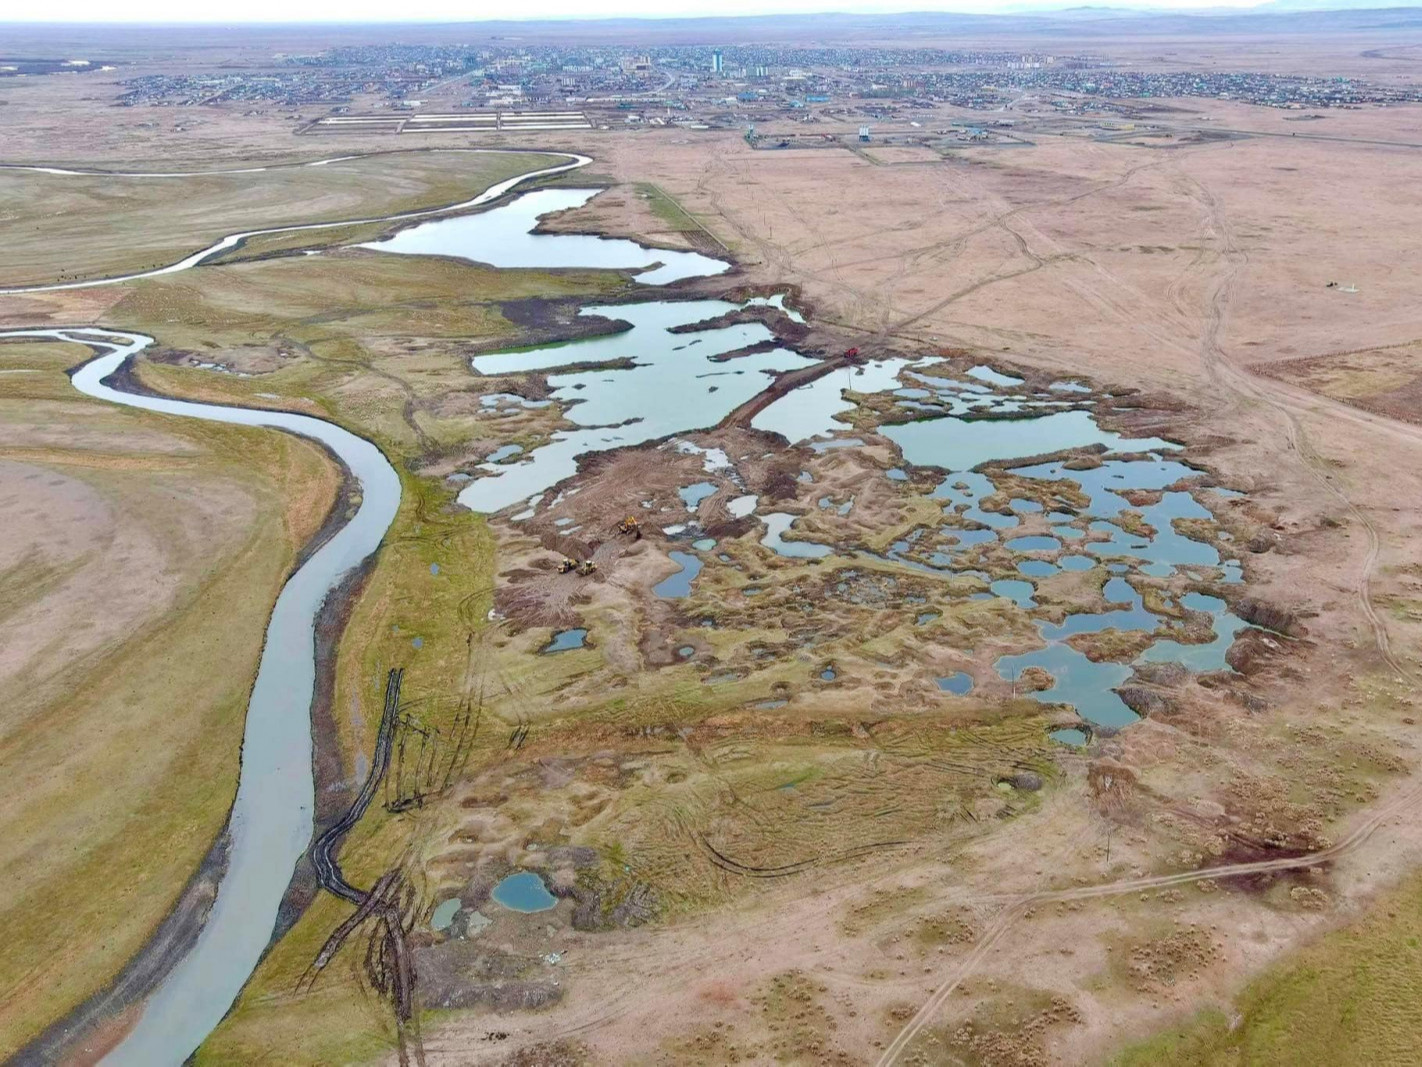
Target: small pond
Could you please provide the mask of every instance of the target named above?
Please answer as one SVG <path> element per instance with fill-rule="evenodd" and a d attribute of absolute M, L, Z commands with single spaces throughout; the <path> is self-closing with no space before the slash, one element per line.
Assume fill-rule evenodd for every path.
<path fill-rule="evenodd" d="M 557 900 L 548 890 L 539 875 L 530 871 L 523 871 L 508 876 L 498 883 L 492 891 L 492 899 L 504 907 L 517 912 L 531 913 L 549 910 L 556 906 Z"/>
<path fill-rule="evenodd" d="M 549 643 L 539 650 L 542 654 L 557 653 L 584 647 L 586 637 L 588 632 L 586 628 L 572 628 L 554 633 Z"/>
<path fill-rule="evenodd" d="M 972 677 L 968 673 L 959 671 L 948 676 L 937 678 L 936 683 L 940 690 L 957 695 L 965 695 L 972 690 L 974 683 Z"/>

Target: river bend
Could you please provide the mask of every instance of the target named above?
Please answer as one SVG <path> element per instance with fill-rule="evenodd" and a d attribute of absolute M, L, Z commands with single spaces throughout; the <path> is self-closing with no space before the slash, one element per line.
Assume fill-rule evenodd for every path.
<path fill-rule="evenodd" d="M 191 402 L 115 390 L 104 381 L 153 340 L 145 335 L 102 329 L 3 330 L 0 337 L 35 337 L 83 344 L 101 353 L 72 374 L 73 386 L 86 395 L 120 405 L 189 418 L 283 430 L 318 441 L 341 459 L 359 485 L 361 501 L 355 515 L 290 576 L 275 602 L 247 709 L 238 789 L 227 827 L 230 837 L 228 865 L 207 920 L 195 944 L 148 999 L 135 1026 L 102 1062 L 120 1067 L 180 1064 L 201 1044 L 233 1004 L 270 940 L 282 898 L 313 833 L 314 782 L 311 713 L 315 684 L 314 622 L 329 593 L 377 550 L 397 511 L 402 491 L 397 473 L 376 445 L 331 423 L 304 415 Z"/>

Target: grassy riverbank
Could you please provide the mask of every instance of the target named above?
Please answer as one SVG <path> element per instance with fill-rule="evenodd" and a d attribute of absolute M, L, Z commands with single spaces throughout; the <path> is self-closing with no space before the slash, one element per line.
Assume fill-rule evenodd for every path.
<path fill-rule="evenodd" d="M 8 532 L 0 552 L 0 616 L 12 636 L 0 657 L 7 698 L 0 720 L 0 859 L 7 874 L 0 912 L 8 949 L 0 959 L 0 1053 L 13 1051 L 109 981 L 143 944 L 174 902 L 221 829 L 234 793 L 244 711 L 268 615 L 297 552 L 323 520 L 336 492 L 339 474 L 319 448 L 291 436 L 134 411 L 80 396 L 63 373 L 90 353 L 76 344 L 0 344 L 0 473 Z"/>
<path fill-rule="evenodd" d="M 613 273 L 495 271 L 447 260 L 360 253 L 230 265 L 136 284 L 108 321 L 152 333 L 160 361 L 141 360 L 137 376 L 152 389 L 193 399 L 310 411 L 377 441 L 402 475 L 402 506 L 341 640 L 332 699 L 335 749 L 346 788 L 372 749 L 380 712 L 384 671 L 396 665 L 406 667 L 404 693 L 428 721 L 447 724 L 463 696 L 483 681 L 472 673 L 472 656 L 493 602 L 494 538 L 483 518 L 453 504 L 456 490 L 439 472 L 515 436 L 532 442 L 556 427 L 556 412 L 544 408 L 493 421 L 478 417 L 480 395 L 500 386 L 470 376 L 465 350 L 519 336 L 521 327 L 503 316 L 502 304 L 532 297 L 609 295 L 625 284 Z M 349 1062 L 372 1058 L 395 1040 L 389 1006 L 369 996 L 359 973 L 359 950 L 342 953 L 309 994 L 297 994 L 298 980 L 335 926 L 350 913 L 348 906 L 323 894 L 264 960 L 232 1013 L 199 1051 L 202 1063 L 252 1063 L 278 1054 L 287 1062 Z M 341 850 L 343 866 L 352 882 L 368 886 L 411 845 L 412 818 L 390 816 L 378 801 Z M 249 378 L 193 367 L 189 361 L 231 361 L 234 352 L 262 370 Z M 502 750 L 504 734 L 496 730 L 479 737 L 470 761 L 477 766 Z"/>

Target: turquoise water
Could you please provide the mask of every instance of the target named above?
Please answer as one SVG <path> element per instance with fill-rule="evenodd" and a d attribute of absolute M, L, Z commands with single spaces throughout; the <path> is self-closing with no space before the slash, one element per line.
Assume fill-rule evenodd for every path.
<path fill-rule="evenodd" d="M 531 913 L 549 910 L 556 906 L 557 900 L 547 889 L 541 878 L 535 872 L 523 871 L 508 876 L 498 883 L 492 891 L 492 899 L 504 907 L 517 912 Z"/>

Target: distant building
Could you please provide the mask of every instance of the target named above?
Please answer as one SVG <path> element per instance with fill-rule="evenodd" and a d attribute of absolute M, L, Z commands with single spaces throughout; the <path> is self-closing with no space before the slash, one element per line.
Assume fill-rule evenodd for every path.
<path fill-rule="evenodd" d="M 712 72 L 716 74 L 722 74 L 724 71 L 724 60 L 722 50 L 714 50 L 712 60 Z"/>
<path fill-rule="evenodd" d="M 859 128 L 859 141 L 868 143 L 871 139 L 870 134 L 870 128 L 867 124 Z"/>

